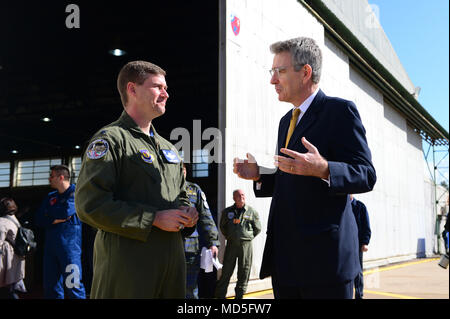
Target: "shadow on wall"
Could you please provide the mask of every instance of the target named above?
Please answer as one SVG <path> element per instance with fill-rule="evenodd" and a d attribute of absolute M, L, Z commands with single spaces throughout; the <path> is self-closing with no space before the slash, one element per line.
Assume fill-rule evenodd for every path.
<path fill-rule="evenodd" d="M 425 238 L 418 238 L 417 242 L 417 246 L 416 257 L 419 258 L 424 258 L 426 257 L 426 253 Z"/>

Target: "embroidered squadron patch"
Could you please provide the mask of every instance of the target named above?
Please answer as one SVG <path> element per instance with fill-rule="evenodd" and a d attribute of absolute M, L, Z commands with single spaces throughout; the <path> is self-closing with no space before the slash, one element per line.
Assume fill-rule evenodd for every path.
<path fill-rule="evenodd" d="M 186 190 L 188 194 L 189 195 L 196 195 L 196 191 L 195 188 L 189 185 L 190 186 L 187 186 Z"/>
<path fill-rule="evenodd" d="M 101 158 L 106 155 L 109 149 L 109 145 L 107 141 L 102 139 L 98 139 L 94 141 L 88 146 L 87 153 L 87 155 L 89 159 L 97 159 Z"/>
<path fill-rule="evenodd" d="M 233 219 L 234 217 L 234 212 L 229 212 L 227 216 L 228 216 L 229 219 Z"/>
<path fill-rule="evenodd" d="M 154 156 L 146 149 L 142 149 L 138 151 L 141 153 L 141 158 L 144 162 L 148 163 L 152 163 L 154 160 Z"/>

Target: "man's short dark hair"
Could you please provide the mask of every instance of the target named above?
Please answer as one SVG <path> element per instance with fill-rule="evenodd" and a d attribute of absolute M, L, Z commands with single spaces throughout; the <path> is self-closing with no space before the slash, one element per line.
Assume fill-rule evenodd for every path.
<path fill-rule="evenodd" d="M 63 175 L 64 176 L 64 180 L 69 181 L 70 181 L 70 171 L 67 165 L 55 165 L 51 167 L 50 166 L 50 170 L 54 172 L 59 176 Z"/>
<path fill-rule="evenodd" d="M 127 92 L 127 84 L 130 82 L 135 83 L 139 85 L 143 84 L 150 74 L 166 76 L 166 72 L 160 67 L 152 63 L 145 61 L 133 61 L 128 63 L 123 67 L 119 73 L 117 81 L 117 88 L 119 92 L 123 106 L 125 107 L 128 101 Z"/>

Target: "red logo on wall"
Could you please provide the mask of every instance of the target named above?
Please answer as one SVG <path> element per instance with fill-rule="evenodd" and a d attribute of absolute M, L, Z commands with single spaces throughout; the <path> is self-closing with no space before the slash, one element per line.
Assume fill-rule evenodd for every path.
<path fill-rule="evenodd" d="M 236 36 L 239 34 L 240 30 L 240 22 L 239 18 L 233 15 L 231 17 L 231 25 L 233 32 Z"/>

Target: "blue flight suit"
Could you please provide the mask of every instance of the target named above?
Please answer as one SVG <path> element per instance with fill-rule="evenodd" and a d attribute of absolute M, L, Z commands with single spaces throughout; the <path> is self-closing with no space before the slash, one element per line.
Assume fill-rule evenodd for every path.
<path fill-rule="evenodd" d="M 205 195 L 199 186 L 196 184 L 186 181 L 186 191 L 190 201 L 191 206 L 196 208 L 199 214 L 199 219 L 193 233 L 187 237 L 183 238 L 185 247 L 186 267 L 186 272 L 187 276 L 186 281 L 186 299 L 199 299 L 198 292 L 198 286 L 197 281 L 200 270 L 200 253 L 201 249 L 200 242 L 208 248 L 214 245 L 214 246 L 219 247 L 220 243 L 218 239 L 218 230 L 211 213 Z"/>
<path fill-rule="evenodd" d="M 43 280 L 44 284 L 44 297 L 50 299 L 64 299 L 65 290 L 69 298 L 78 299 L 85 299 L 85 289 L 81 279 L 82 269 L 81 258 L 82 225 L 76 213 L 74 200 L 75 186 L 73 183 L 64 193 L 60 194 L 56 191 L 50 192 L 43 201 L 39 209 L 36 214 L 36 224 L 45 229 L 44 260 Z M 66 219 L 70 217 L 66 222 L 52 224 L 55 219 Z"/>

